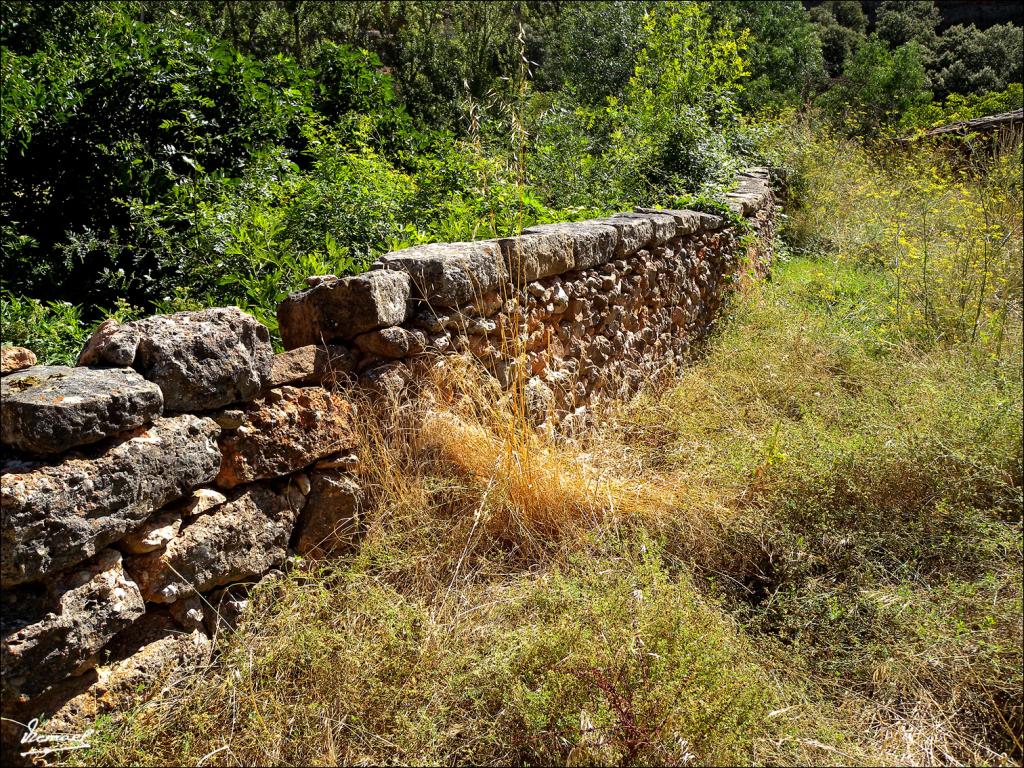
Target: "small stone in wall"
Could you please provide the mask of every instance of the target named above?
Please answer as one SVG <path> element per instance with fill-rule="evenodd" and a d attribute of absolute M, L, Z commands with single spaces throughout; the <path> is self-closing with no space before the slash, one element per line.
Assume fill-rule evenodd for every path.
<path fill-rule="evenodd" d="M 37 361 L 36 355 L 30 350 L 23 347 L 15 346 L 3 346 L 0 350 L 0 375 L 5 375 L 35 365 Z"/>
<path fill-rule="evenodd" d="M 138 529 L 129 534 L 118 543 L 119 548 L 128 554 L 142 554 L 161 549 L 176 536 L 182 524 L 182 518 L 180 514 L 172 511 L 158 513 L 148 520 Z"/>
<path fill-rule="evenodd" d="M 344 380 L 346 376 L 355 369 L 355 357 L 349 348 L 341 345 L 315 345 L 311 344 L 274 355 L 269 386 L 276 387 L 288 384 L 321 384 Z"/>
<path fill-rule="evenodd" d="M 267 328 L 236 306 L 154 316 L 122 325 L 112 319 L 104 322 L 89 340 L 79 358 L 78 365 L 129 365 L 157 384 L 163 392 L 165 408 L 170 411 L 203 411 L 254 398 L 263 390 L 269 380 L 273 350 Z"/>
<path fill-rule="evenodd" d="M 382 357 L 397 359 L 421 353 L 425 350 L 427 342 L 425 333 L 418 330 L 409 330 L 396 326 L 372 331 L 358 336 L 355 340 L 356 345 L 363 351 Z"/>
<path fill-rule="evenodd" d="M 203 607 L 203 599 L 197 596 L 180 599 L 169 606 L 169 613 L 177 624 L 188 631 L 199 630 L 205 631 L 205 627 Z"/>
<path fill-rule="evenodd" d="M 396 400 L 400 398 L 412 378 L 412 373 L 408 366 L 400 362 L 390 362 L 378 365 L 367 370 L 362 375 L 362 383 L 373 393 Z"/>
<path fill-rule="evenodd" d="M 352 478 L 337 470 L 315 471 L 310 482 L 312 486 L 308 501 L 297 526 L 298 533 L 294 549 L 300 554 L 315 558 L 325 556 L 351 547 L 358 531 L 362 490 Z"/>
<path fill-rule="evenodd" d="M 138 587 L 123 572 L 121 553 L 106 548 L 94 560 L 48 581 L 44 586 L 34 585 L 4 592 L 2 652 L 3 669 L 2 686 L 4 698 L 27 699 L 70 676 L 79 674 L 95 664 L 97 655 L 110 639 L 144 613 L 145 607 Z"/>
<path fill-rule="evenodd" d="M 249 606 L 248 592 L 249 584 L 237 584 L 212 591 L 202 599 L 202 603 L 205 627 L 210 634 L 215 637 L 222 632 L 233 632 L 238 628 Z"/>
<path fill-rule="evenodd" d="M 129 368 L 94 369 L 59 366 L 34 366 L 6 376 L 0 382 L 0 408 L 2 412 L 2 428 L 0 434 L 3 444 L 32 454 L 53 454 L 98 441 L 121 432 L 150 423 L 162 414 L 163 400 L 160 388 Z"/>
<path fill-rule="evenodd" d="M 229 489 L 254 480 L 285 476 L 312 464 L 319 459 L 355 445 L 352 405 L 340 396 L 315 387 L 307 388 L 283 387 L 274 391 L 275 397 L 245 406 L 245 424 L 234 432 L 221 435 L 220 447 L 223 458 L 216 482 L 218 486 Z"/>

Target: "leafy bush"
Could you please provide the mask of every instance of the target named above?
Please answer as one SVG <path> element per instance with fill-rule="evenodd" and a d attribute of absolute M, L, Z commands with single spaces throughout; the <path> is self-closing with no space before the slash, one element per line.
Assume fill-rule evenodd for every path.
<path fill-rule="evenodd" d="M 40 364 L 63 365 L 75 365 L 85 343 L 98 323 L 88 323 L 84 321 L 81 307 L 61 301 L 44 302 L 4 292 L 0 296 L 0 339 L 1 343 L 26 347 L 35 353 Z M 141 311 L 124 302 L 120 302 L 114 310 L 102 313 L 107 317 L 114 317 L 122 321 L 136 319 Z"/>
<path fill-rule="evenodd" d="M 164 28 L 142 24 L 116 6 L 92 5 L 87 28 L 76 31 L 59 51 L 55 39 L 33 53 L 3 55 L 5 192 L 0 207 L 3 220 L 3 240 L 11 265 L 8 288 L 43 298 L 60 298 L 99 303 L 114 290 L 135 303 L 154 296 L 165 276 L 151 243 L 134 237 L 129 208 L 165 200 L 179 184 L 209 174 L 235 175 L 244 169 L 252 149 L 268 142 L 289 141 L 306 98 L 292 64 L 282 60 L 260 65 L 203 33 L 180 26 Z"/>

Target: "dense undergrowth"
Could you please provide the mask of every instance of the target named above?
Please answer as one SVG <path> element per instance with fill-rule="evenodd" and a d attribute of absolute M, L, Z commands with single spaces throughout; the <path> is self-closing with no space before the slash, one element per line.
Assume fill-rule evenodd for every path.
<path fill-rule="evenodd" d="M 467 370 L 449 367 L 417 400 L 366 410 L 362 474 L 375 499 L 357 552 L 341 561 L 295 562 L 285 578 L 258 588 L 248 620 L 225 638 L 214 666 L 124 719 L 102 723 L 93 751 L 70 756 L 83 763 L 326 764 L 352 763 L 729 764 L 1018 764 L 1022 758 L 1022 376 L 1020 307 L 1012 270 L 1019 269 L 1020 208 L 991 201 L 1000 229 L 963 228 L 961 217 L 947 219 L 942 231 L 904 226 L 901 237 L 929 249 L 937 279 L 933 290 L 910 289 L 889 255 L 887 216 L 914 222 L 913 194 L 899 207 L 872 191 L 886 186 L 890 170 L 850 147 L 840 163 L 812 152 L 787 156 L 807 203 L 793 208 L 771 281 L 748 287 L 699 361 L 666 386 L 608 408 L 591 431 L 572 440 L 554 440 L 526 429 L 514 403 Z M 1020 199 L 1020 163 L 1012 156 L 962 178 L 964 194 L 989 190 Z M 956 257 L 992 237 L 1008 245 L 990 295 Z M 970 275 L 967 307 L 982 303 L 978 323 L 958 326 L 956 276 Z M 832 202 L 852 163 L 865 174 L 843 206 Z M 934 164 L 925 178 L 954 171 Z"/>

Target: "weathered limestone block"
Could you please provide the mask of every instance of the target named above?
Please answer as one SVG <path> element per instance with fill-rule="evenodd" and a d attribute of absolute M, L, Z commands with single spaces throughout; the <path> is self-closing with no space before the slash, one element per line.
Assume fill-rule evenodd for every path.
<path fill-rule="evenodd" d="M 698 231 L 704 231 L 713 232 L 722 229 L 726 224 L 726 220 L 724 217 L 704 212 L 698 212 L 701 222 Z"/>
<path fill-rule="evenodd" d="M 754 169 L 756 171 L 740 174 L 736 190 L 726 195 L 728 205 L 732 211 L 742 216 L 749 217 L 768 205 L 771 199 L 770 185 L 766 175 L 762 176 L 758 171 L 764 169 Z"/>
<path fill-rule="evenodd" d="M 355 369 L 355 356 L 349 348 L 341 345 L 315 345 L 311 344 L 274 355 L 268 387 L 277 387 L 288 384 L 322 384 L 337 380 L 341 380 Z"/>
<path fill-rule="evenodd" d="M 560 232 L 568 235 L 572 244 L 573 264 L 574 269 L 593 269 L 607 263 L 615 258 L 615 248 L 619 242 L 619 232 L 614 226 L 595 221 L 576 221 L 562 224 L 543 224 L 522 230 L 524 235 L 541 234 L 548 232 Z"/>
<path fill-rule="evenodd" d="M 646 218 L 632 218 L 617 216 L 613 216 L 605 219 L 595 220 L 600 223 L 612 226 L 618 231 L 619 238 L 615 253 L 617 257 L 629 256 L 648 246 L 654 238 L 654 224 Z"/>
<path fill-rule="evenodd" d="M 36 355 L 31 350 L 21 347 L 8 345 L 0 348 L 0 375 L 5 375 L 35 365 L 37 361 Z"/>
<path fill-rule="evenodd" d="M 126 558 L 126 568 L 138 584 L 143 597 L 150 602 L 167 603 L 223 585 L 257 576 L 282 563 L 298 509 L 293 506 L 295 500 L 286 494 L 279 495 L 267 487 L 252 486 L 225 503 L 188 523 L 164 550 Z"/>
<path fill-rule="evenodd" d="M 234 306 L 155 316 L 121 325 L 112 319 L 102 324 L 90 339 L 79 358 L 79 365 L 117 365 L 134 367 L 147 379 L 156 383 L 163 392 L 165 408 L 170 411 L 201 411 L 255 398 L 269 381 L 273 353 L 268 330 L 254 318 Z"/>
<path fill-rule="evenodd" d="M 352 406 L 343 398 L 320 388 L 283 387 L 272 391 L 267 398 L 244 407 L 245 422 L 233 432 L 221 435 L 220 446 L 223 458 L 215 484 L 229 489 L 243 483 L 286 475 L 303 468 L 328 455 L 355 446 Z"/>
<path fill-rule="evenodd" d="M 189 414 L 157 420 L 153 425 L 125 434 L 99 454 L 69 456 L 54 465 L 8 462 L 0 479 L 1 516 L 0 521 L 0 582 L 5 587 L 38 579 L 44 575 L 86 559 L 135 528 L 159 508 L 215 477 L 222 457 L 215 440 L 220 430 L 212 420 Z"/>
<path fill-rule="evenodd" d="M 662 246 L 676 235 L 676 226 L 675 219 L 672 215 L 665 213 L 648 213 L 624 212 L 613 215 L 612 220 L 621 219 L 636 221 L 650 221 L 652 233 L 651 238 L 646 245 Z"/>
<path fill-rule="evenodd" d="M 95 442 L 123 431 L 150 423 L 162 414 L 163 400 L 160 388 L 129 368 L 94 369 L 59 366 L 34 366 L 9 375 L 0 380 L 0 408 L 2 412 L 0 435 L 4 444 L 25 452 L 39 454 L 61 453 L 74 447 Z"/>
<path fill-rule="evenodd" d="M 423 300 L 432 306 L 451 308 L 462 307 L 495 290 L 508 280 L 508 273 L 498 245 L 493 241 L 427 244 L 385 254 L 377 264 L 384 269 L 404 271 L 410 275 L 413 296 Z"/>
<path fill-rule="evenodd" d="M 296 553 L 313 557 L 322 557 L 351 547 L 358 531 L 362 490 L 357 482 L 344 473 L 337 470 L 312 472 L 310 494 L 297 527 L 298 531 L 295 546 Z"/>
<path fill-rule="evenodd" d="M 379 396 L 388 398 L 396 402 L 400 400 L 414 374 L 404 362 L 386 362 L 363 371 L 360 381 L 368 390 Z M 347 447 L 353 447 L 354 443 Z"/>
<path fill-rule="evenodd" d="M 384 327 L 401 324 L 407 317 L 411 286 L 409 275 L 404 272 L 388 270 L 373 270 L 359 275 L 321 283 L 307 290 L 291 294 L 278 307 L 278 319 L 284 345 L 288 349 L 314 344 L 323 344 L 338 340 L 350 340 L 362 333 Z"/>
<path fill-rule="evenodd" d="M 564 230 L 551 229 L 541 232 L 506 238 L 498 240 L 508 272 L 516 286 L 522 286 L 528 283 L 546 277 L 560 274 L 574 269 L 573 244 L 571 236 Z"/>
<path fill-rule="evenodd" d="M 423 352 L 427 345 L 426 335 L 420 330 L 409 330 L 396 326 L 369 332 L 361 335 L 355 339 L 356 345 L 363 351 L 382 357 L 397 359 Z"/>
<path fill-rule="evenodd" d="M 30 698 L 67 677 L 80 673 L 95 663 L 96 656 L 112 637 L 146 612 L 138 586 L 123 574 L 121 553 L 105 548 L 92 562 L 49 581 L 44 591 L 36 585 L 6 592 L 4 598 L 2 641 L 3 676 L 2 685 L 4 695 L 24 699 Z"/>
<path fill-rule="evenodd" d="M 672 216 L 676 225 L 676 235 L 689 235 L 698 232 L 701 228 L 703 221 L 699 212 L 686 209 L 658 209 L 642 207 L 635 207 L 635 212 L 643 214 L 662 214 Z"/>

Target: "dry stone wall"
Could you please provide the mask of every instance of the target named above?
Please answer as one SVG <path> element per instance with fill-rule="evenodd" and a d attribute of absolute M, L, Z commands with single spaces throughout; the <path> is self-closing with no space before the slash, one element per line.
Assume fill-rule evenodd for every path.
<path fill-rule="evenodd" d="M 774 230 L 774 207 L 766 169 L 753 169 L 742 174 L 728 204 L 747 225 L 742 227 L 725 217 L 695 211 L 642 209 L 598 220 L 530 227 L 521 236 L 489 241 L 424 245 L 385 255 L 368 272 L 354 278 L 312 277 L 308 289 L 291 295 L 279 306 L 278 317 L 285 346 L 307 356 L 329 344 L 350 374 L 371 385 L 393 388 L 414 377 L 416 363 L 439 354 L 471 354 L 504 385 L 523 384 L 534 420 L 556 426 L 568 419 L 579 420 L 596 399 L 627 395 L 642 383 L 685 362 L 691 350 L 712 328 L 726 293 L 741 274 L 759 275 L 768 267 Z"/>
<path fill-rule="evenodd" d="M 176 669 L 190 669 L 207 661 L 214 637 L 243 613 L 247 586 L 278 572 L 291 554 L 320 557 L 350 546 L 358 531 L 363 496 L 358 480 L 358 420 L 352 388 L 400 396 L 420 365 L 446 355 L 471 355 L 507 387 L 520 384 L 536 423 L 565 429 L 584 419 L 594 401 L 631 392 L 643 381 L 681 364 L 713 325 L 727 290 L 745 275 L 762 275 L 770 264 L 774 206 L 765 170 L 755 169 L 743 174 L 728 202 L 740 221 L 693 211 L 638 210 L 599 220 L 532 227 L 518 237 L 472 243 L 434 244 L 387 254 L 366 273 L 353 277 L 314 276 L 277 309 L 286 352 L 274 355 L 267 329 L 238 308 L 219 308 L 102 325 L 84 347 L 76 367 L 39 366 L 30 350 L 3 349 L 0 562 L 4 757 L 19 757 L 20 724 L 44 715 L 52 732 L 80 727 L 83 720 L 124 704 L 138 689 Z"/>

